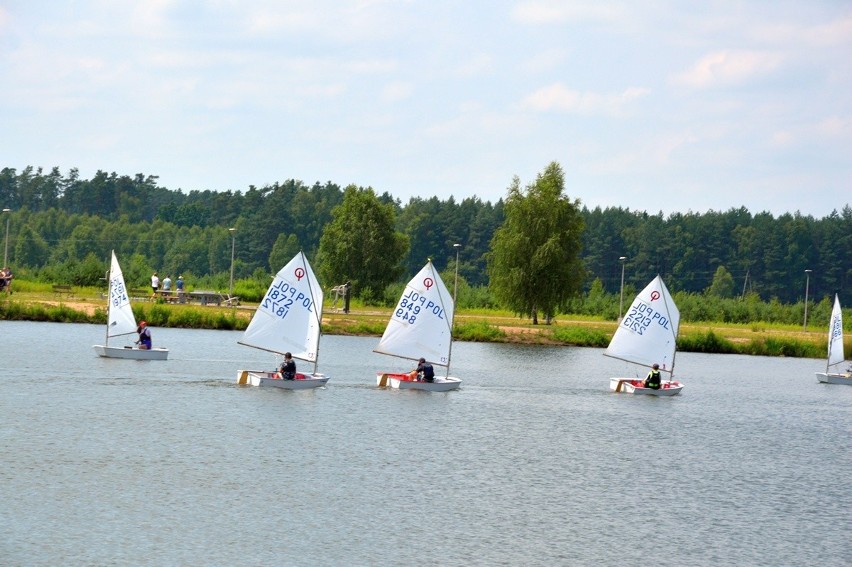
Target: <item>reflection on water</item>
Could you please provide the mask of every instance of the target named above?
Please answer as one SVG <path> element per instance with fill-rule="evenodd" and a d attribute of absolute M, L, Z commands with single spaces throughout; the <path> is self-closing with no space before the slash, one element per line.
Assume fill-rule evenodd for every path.
<path fill-rule="evenodd" d="M 237 368 L 273 366 L 274 356 L 236 344 L 239 332 L 154 329 L 154 341 L 171 349 L 169 362 L 122 361 L 96 358 L 90 346 L 103 340 L 102 326 L 1 322 L 5 374 L 0 384 L 0 557 L 9 565 L 479 564 L 484 565 L 846 565 L 852 561 L 847 533 L 851 495 L 843 478 L 852 468 L 849 440 L 852 387 L 817 385 L 814 375 L 823 361 L 679 354 L 677 371 L 686 385 L 683 395 L 667 399 L 610 394 L 607 379 L 626 370 L 624 363 L 602 356 L 602 349 L 456 343 L 452 373 L 464 379 L 461 390 L 442 394 L 377 389 L 374 384 L 376 370 L 409 370 L 410 362 L 371 353 L 378 338 L 323 337 L 318 370 L 332 376 L 326 389 L 295 392 L 235 386 Z"/>

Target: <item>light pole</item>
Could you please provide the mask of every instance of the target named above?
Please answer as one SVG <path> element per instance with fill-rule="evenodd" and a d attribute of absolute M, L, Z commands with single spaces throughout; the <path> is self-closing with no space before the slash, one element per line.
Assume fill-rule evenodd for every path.
<path fill-rule="evenodd" d="M 9 221 L 12 217 L 12 209 L 3 209 L 3 213 L 10 213 L 6 217 L 6 241 L 3 247 L 3 267 L 6 268 L 9 264 L 6 263 L 9 261 Z"/>
<path fill-rule="evenodd" d="M 456 306 L 458 279 L 459 252 L 462 244 L 456 243 L 453 245 L 456 250 L 455 274 L 454 293 L 454 314 L 455 312 Z"/>
<path fill-rule="evenodd" d="M 9 265 L 7 264 L 8 252 L 8 248 L 9 228 L 10 214 L 7 217 L 5 236 L 4 253 L 4 257 L 3 268 L 5 268 Z M 11 209 L 5 207 L 2 212 L 5 213 L 10 213 Z"/>
<path fill-rule="evenodd" d="M 804 322 L 803 327 L 806 328 L 807 326 L 808 303 L 809 283 L 809 277 L 812 270 L 807 269 L 805 270 L 806 276 L 806 292 L 805 296 L 804 317 Z"/>
<path fill-rule="evenodd" d="M 232 241 L 231 259 L 230 274 L 229 298 L 233 296 L 233 289 L 234 267 L 234 262 L 235 240 L 235 234 L 236 228 L 228 228 L 229 232 L 231 233 Z"/>
<path fill-rule="evenodd" d="M 625 262 L 627 258 L 624 255 L 618 258 L 622 265 L 621 276 L 620 298 L 618 324 L 622 320 L 623 307 L 623 298 L 624 276 Z"/>

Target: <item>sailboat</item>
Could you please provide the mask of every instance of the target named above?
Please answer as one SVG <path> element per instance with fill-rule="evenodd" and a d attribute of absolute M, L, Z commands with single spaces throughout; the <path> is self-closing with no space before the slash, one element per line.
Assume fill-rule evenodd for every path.
<path fill-rule="evenodd" d="M 618 377 L 610 379 L 610 389 L 617 392 L 658 396 L 673 396 L 680 393 L 684 384 L 674 380 L 674 367 L 680 314 L 662 278 L 658 275 L 637 295 L 615 333 L 604 355 L 619 359 L 649 369 L 657 363 L 661 372 L 669 373 L 670 379 L 661 381 L 661 389 L 653 389 L 644 387 L 642 378 L 632 378 Z"/>
<path fill-rule="evenodd" d="M 109 346 L 109 339 L 117 337 L 137 333 L 137 326 L 130 302 L 129 297 L 119 262 L 113 250 L 112 252 L 110 269 L 108 274 L 109 284 L 107 299 L 107 319 L 106 340 L 104 345 L 93 345 L 95 352 L 102 357 L 142 360 L 167 360 L 169 350 L 158 346 L 151 349 L 141 349 L 132 345 L 116 346 Z"/>
<path fill-rule="evenodd" d="M 432 391 L 447 391 L 459 388 L 462 380 L 449 376 L 452 341 L 452 331 L 454 312 L 454 302 L 430 259 L 421 270 L 406 286 L 396 306 L 383 335 L 374 352 L 416 361 L 422 357 L 431 364 L 446 367 L 446 375 L 442 377 L 436 375 L 433 382 L 420 381 L 416 377 L 406 373 L 377 372 L 377 386 Z"/>
<path fill-rule="evenodd" d="M 844 340 L 843 335 L 842 312 L 838 296 L 836 295 L 830 321 L 828 336 L 828 355 L 826 368 L 826 372 L 817 372 L 816 376 L 819 382 L 823 383 L 852 385 L 852 368 L 847 369 L 845 372 L 833 371 L 832 370 L 845 362 L 844 357 Z"/>
<path fill-rule="evenodd" d="M 317 372 L 317 367 L 324 294 L 304 253 L 300 252 L 278 272 L 258 307 L 239 344 L 282 355 L 291 351 L 294 358 L 313 363 L 313 371 L 309 373 L 297 373 L 294 380 L 283 380 L 276 370 L 238 370 L 238 385 L 268 386 L 291 390 L 316 388 L 325 385 L 330 377 Z"/>

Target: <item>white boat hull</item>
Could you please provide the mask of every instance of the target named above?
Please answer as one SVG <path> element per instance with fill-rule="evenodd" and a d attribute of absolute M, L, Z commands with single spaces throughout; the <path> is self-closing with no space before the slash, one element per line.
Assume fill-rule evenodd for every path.
<path fill-rule="evenodd" d="M 422 390 L 426 391 L 441 392 L 458 389 L 461 383 L 460 379 L 452 377 L 435 377 L 433 382 L 428 382 L 412 379 L 408 374 L 379 372 L 377 375 L 377 385 L 380 387 L 389 387 L 402 390 L 403 389 Z"/>
<path fill-rule="evenodd" d="M 279 378 L 277 371 L 262 371 L 240 370 L 238 372 L 237 383 L 241 385 L 248 385 L 264 387 L 274 387 L 282 389 L 294 390 L 309 389 L 325 386 L 330 377 L 320 373 L 312 374 L 297 373 L 295 380 L 286 380 Z"/>
<path fill-rule="evenodd" d="M 169 352 L 166 348 L 141 349 L 127 346 L 123 347 L 118 347 L 99 345 L 94 345 L 93 347 L 97 355 L 102 357 L 123 359 L 142 360 L 167 360 Z"/>
<path fill-rule="evenodd" d="M 665 380 L 661 381 L 661 389 L 653 389 L 644 387 L 643 380 L 627 378 L 610 378 L 610 389 L 617 393 L 624 393 L 642 395 L 648 395 L 662 397 L 667 397 L 679 394 L 683 388 L 683 384 L 677 381 L 671 381 Z"/>
<path fill-rule="evenodd" d="M 818 382 L 832 384 L 841 384 L 852 385 L 852 373 L 832 373 L 818 372 L 816 375 Z"/>

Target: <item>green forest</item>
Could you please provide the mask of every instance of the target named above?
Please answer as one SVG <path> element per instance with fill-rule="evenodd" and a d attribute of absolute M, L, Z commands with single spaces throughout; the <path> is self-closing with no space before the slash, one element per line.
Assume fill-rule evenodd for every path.
<path fill-rule="evenodd" d="M 308 185 L 294 179 L 241 191 L 180 191 L 159 186 L 157 176 L 97 172 L 92 179 L 82 179 L 75 168 L 66 174 L 30 167 L 0 170 L 0 195 L 6 232 L 5 253 L 16 276 L 46 282 L 98 286 L 108 266 L 110 249 L 119 256 L 129 286 L 147 286 L 152 272 L 227 287 L 233 245 L 235 279 L 264 282 L 301 248 L 316 267 L 326 289 L 353 279 L 353 295 L 370 300 L 382 300 L 387 286 L 406 281 L 430 258 L 441 271 L 453 271 L 458 253 L 458 275 L 469 296 L 486 308 L 500 303 L 489 290 L 489 258 L 498 232 L 506 221 L 506 198 L 493 203 L 473 197 L 463 199 L 413 198 L 404 204 L 387 192 L 377 195 L 371 188 L 339 186 L 331 182 Z M 791 212 L 779 216 L 740 208 L 723 211 L 659 213 L 621 208 L 589 209 L 574 199 L 579 218 L 565 216 L 579 235 L 579 263 L 571 265 L 573 301 L 619 292 L 623 272 L 625 295 L 641 288 L 659 272 L 673 292 L 794 304 L 802 301 L 808 286 L 811 301 L 819 302 L 838 293 L 844 306 L 852 303 L 852 209 L 847 203 L 822 219 Z M 373 232 L 390 223 L 393 234 L 372 238 Z M 507 196 L 518 189 L 516 180 L 507 180 Z M 350 225 L 335 217 L 346 208 Z"/>

